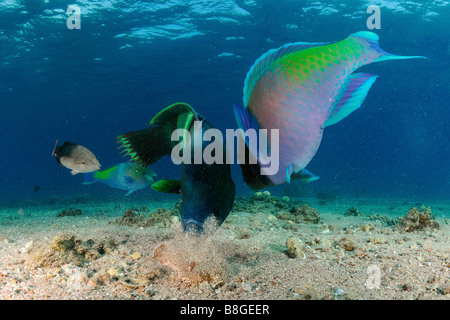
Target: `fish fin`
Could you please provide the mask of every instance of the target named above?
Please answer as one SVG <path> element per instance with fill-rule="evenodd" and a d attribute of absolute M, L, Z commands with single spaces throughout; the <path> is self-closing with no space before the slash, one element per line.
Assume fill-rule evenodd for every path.
<path fill-rule="evenodd" d="M 70 173 L 72 174 L 70 175 L 75 175 L 79 173 L 80 173 L 80 171 L 74 170 L 73 169 Z"/>
<path fill-rule="evenodd" d="M 358 38 L 363 42 L 365 46 L 375 51 L 379 54 L 379 57 L 372 61 L 377 62 L 389 60 L 409 59 L 420 58 L 427 59 L 423 56 L 402 56 L 389 53 L 380 48 L 378 41 L 380 36 L 372 32 L 368 31 L 361 31 L 352 34 L 348 37 Z"/>
<path fill-rule="evenodd" d="M 177 103 L 167 107 L 161 111 L 150 121 L 149 128 L 142 130 L 119 135 L 116 141 L 122 145 L 119 148 L 125 148 L 122 152 L 131 157 L 131 161 L 133 161 L 139 166 L 147 166 L 156 162 L 162 157 L 171 153 L 173 147 L 178 143 L 171 140 L 171 136 L 174 130 L 179 129 L 184 129 L 189 130 L 193 120 L 198 119 L 198 115 L 192 107 L 184 103 Z M 183 137 L 184 144 L 187 140 L 186 137 Z"/>
<path fill-rule="evenodd" d="M 331 114 L 328 119 L 324 124 L 324 128 L 325 127 L 332 125 L 338 122 L 360 107 L 367 95 L 372 85 L 375 81 L 378 76 L 373 74 L 363 73 L 357 73 L 349 76 L 349 78 L 347 81 L 344 93 L 342 95 L 338 100 Z"/>
<path fill-rule="evenodd" d="M 53 151 L 52 154 L 53 155 L 57 156 L 57 154 L 59 150 L 58 144 L 58 140 L 56 140 L 55 146 Z"/>
<path fill-rule="evenodd" d="M 279 48 L 270 50 L 257 59 L 248 72 L 244 83 L 243 96 L 244 107 L 247 108 L 248 103 L 252 92 L 256 84 L 259 80 L 262 75 L 268 71 L 274 62 L 280 58 L 289 54 L 307 49 L 313 47 L 328 44 L 328 42 L 320 42 L 315 43 L 301 42 L 291 43 L 286 44 Z"/>
<path fill-rule="evenodd" d="M 147 175 L 151 177 L 156 177 L 157 175 L 153 170 L 149 169 L 147 169 L 145 173 Z"/>
<path fill-rule="evenodd" d="M 134 192 L 134 190 L 132 190 L 128 191 L 125 195 L 125 196 L 129 196 L 130 194 Z"/>
<path fill-rule="evenodd" d="M 121 152 L 126 156 L 129 155 L 134 163 L 136 165 L 145 167 L 154 163 L 164 156 L 170 154 L 172 147 L 169 133 L 161 126 L 157 127 L 152 127 L 142 130 L 123 134 L 117 137 L 117 143 L 121 144 L 120 148 L 125 149 Z"/>
<path fill-rule="evenodd" d="M 287 183 L 290 183 L 291 181 L 291 177 L 289 173 L 289 172 L 292 167 L 292 163 L 290 163 L 286 169 L 286 179 Z"/>
<path fill-rule="evenodd" d="M 96 180 L 95 175 L 97 172 L 88 172 L 90 173 L 85 173 L 84 178 L 84 182 L 82 184 L 84 185 L 88 185 L 97 182 L 97 178 Z"/>
<path fill-rule="evenodd" d="M 303 168 L 298 172 L 292 175 L 291 174 L 291 179 L 295 179 L 300 180 L 304 182 L 308 182 L 308 183 L 319 179 L 320 178 L 316 175 L 308 171 L 307 169 Z"/>
<path fill-rule="evenodd" d="M 162 179 L 152 184 L 151 187 L 153 190 L 166 193 L 174 193 L 179 194 L 181 190 L 181 181 L 175 180 Z"/>
<path fill-rule="evenodd" d="M 256 118 L 246 109 L 239 105 L 234 104 L 234 109 L 235 117 L 239 128 L 245 132 L 250 129 L 256 130 L 257 134 L 262 134 L 261 128 Z M 259 143 L 255 146 L 257 150 L 250 150 L 250 145 L 248 140 L 243 136 L 246 145 L 254 158 L 258 160 L 259 150 Z M 270 154 L 270 147 L 268 143 L 267 144 L 266 156 Z M 267 136 L 266 139 L 267 142 Z"/>
<path fill-rule="evenodd" d="M 258 122 L 254 116 L 247 110 L 241 106 L 235 104 L 233 109 L 234 109 L 235 116 L 238 127 L 245 131 L 249 129 L 254 129 L 257 131 L 261 128 Z"/>

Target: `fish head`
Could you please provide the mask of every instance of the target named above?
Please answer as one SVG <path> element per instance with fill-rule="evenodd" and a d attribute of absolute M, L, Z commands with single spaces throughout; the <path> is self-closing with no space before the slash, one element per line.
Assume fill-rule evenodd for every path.
<path fill-rule="evenodd" d="M 182 221 L 182 227 L 185 232 L 192 234 L 199 234 L 203 232 L 203 224 L 198 222 L 193 219 L 187 219 Z"/>

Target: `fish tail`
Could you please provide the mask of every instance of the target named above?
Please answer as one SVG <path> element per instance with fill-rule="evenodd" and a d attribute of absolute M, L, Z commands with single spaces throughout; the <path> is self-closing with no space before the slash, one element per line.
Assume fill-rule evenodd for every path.
<path fill-rule="evenodd" d="M 367 54 L 372 59 L 368 59 L 367 63 L 384 61 L 389 60 L 412 59 L 418 58 L 422 58 L 427 59 L 423 56 L 402 56 L 390 53 L 385 51 L 380 47 L 378 42 L 379 36 L 373 32 L 367 31 L 361 31 L 352 34 L 348 37 L 355 39 L 364 46 L 367 50 Z"/>
<path fill-rule="evenodd" d="M 160 141 L 153 139 L 153 132 L 159 129 L 153 127 L 142 130 L 128 133 L 121 135 L 117 137 L 117 142 L 121 144 L 119 148 L 125 149 L 120 153 L 124 153 L 123 157 L 124 156 L 129 156 L 131 157 L 130 161 L 132 161 L 138 166 L 147 166 L 153 163 L 157 160 L 149 154 L 149 151 L 153 149 Z"/>
<path fill-rule="evenodd" d="M 179 142 L 173 142 L 170 138 L 175 129 L 184 129 L 189 130 L 192 121 L 200 119 L 193 108 L 189 105 L 185 103 L 177 103 L 167 107 L 161 111 L 151 120 L 148 128 L 143 130 L 122 134 L 117 137 L 117 141 L 120 145 L 118 149 L 123 148 L 124 156 L 130 156 L 132 161 L 138 166 L 142 166 L 146 167 L 154 163 L 164 156 L 171 154 L 172 148 Z M 186 142 L 185 137 L 182 141 Z"/>
<path fill-rule="evenodd" d="M 91 184 L 97 182 L 97 180 L 95 176 L 96 172 L 87 172 L 89 173 L 85 173 L 84 180 L 83 184 L 86 185 Z"/>

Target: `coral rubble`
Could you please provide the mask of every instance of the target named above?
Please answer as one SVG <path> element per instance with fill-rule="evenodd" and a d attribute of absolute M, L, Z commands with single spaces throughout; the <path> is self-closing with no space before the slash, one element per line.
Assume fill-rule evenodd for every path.
<path fill-rule="evenodd" d="M 81 210 L 80 209 L 68 208 L 70 209 L 66 209 L 61 212 L 57 213 L 57 217 L 74 216 L 78 216 L 83 214 Z"/>
<path fill-rule="evenodd" d="M 439 229 L 440 227 L 439 223 L 435 220 L 430 208 L 427 208 L 423 206 L 419 209 L 415 207 L 411 208 L 405 217 L 399 219 L 395 229 L 400 232 L 412 232 L 421 230 L 432 229 Z"/>

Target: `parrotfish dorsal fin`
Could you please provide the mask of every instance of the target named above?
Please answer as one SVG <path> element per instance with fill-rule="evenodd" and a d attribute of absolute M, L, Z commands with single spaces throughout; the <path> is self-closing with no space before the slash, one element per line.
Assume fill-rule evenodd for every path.
<path fill-rule="evenodd" d="M 244 84 L 243 94 L 244 94 L 243 102 L 246 109 L 253 89 L 260 78 L 265 72 L 269 70 L 273 63 L 280 58 L 287 55 L 291 53 L 301 51 L 313 47 L 328 44 L 328 42 L 306 43 L 308 42 L 298 42 L 296 43 L 292 43 L 286 44 L 279 48 L 270 50 L 257 59 L 247 74 Z"/>
<path fill-rule="evenodd" d="M 333 107 L 331 111 L 330 115 L 327 121 L 325 122 L 324 127 L 329 126 L 338 122 L 360 107 L 372 85 L 376 81 L 377 75 L 365 73 L 357 73 L 349 76 L 346 82 L 345 89 L 344 93 L 338 98 L 336 103 Z"/>

